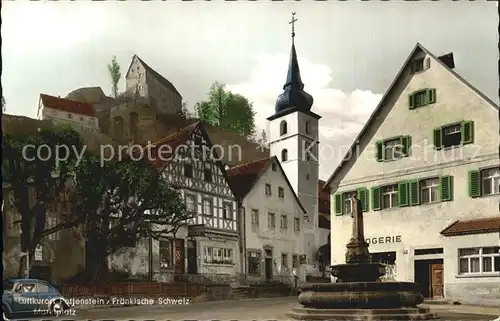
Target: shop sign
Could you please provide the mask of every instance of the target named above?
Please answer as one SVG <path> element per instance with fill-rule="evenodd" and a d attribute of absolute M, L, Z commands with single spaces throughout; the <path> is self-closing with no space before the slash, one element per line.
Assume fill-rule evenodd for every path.
<path fill-rule="evenodd" d="M 399 235 L 395 235 L 397 236 L 382 236 L 376 237 L 368 238 L 367 237 L 365 241 L 370 244 L 381 244 L 400 243 L 401 241 L 401 236 Z"/>

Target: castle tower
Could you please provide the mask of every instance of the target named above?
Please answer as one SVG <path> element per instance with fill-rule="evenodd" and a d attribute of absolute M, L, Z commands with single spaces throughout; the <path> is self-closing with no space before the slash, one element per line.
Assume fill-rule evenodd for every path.
<path fill-rule="evenodd" d="M 292 44 L 286 81 L 283 88 L 284 92 L 277 98 L 274 115 L 267 118 L 269 122 L 269 146 L 271 156 L 277 156 L 297 196 L 307 212 L 307 218 L 303 224 L 304 234 L 304 248 L 308 265 L 313 264 L 319 240 L 316 239 L 314 231 L 318 226 L 318 181 L 319 177 L 318 140 L 318 122 L 321 117 L 311 111 L 313 97 L 305 91 L 301 78 L 294 41 L 294 23 L 297 19 L 292 19 Z"/>

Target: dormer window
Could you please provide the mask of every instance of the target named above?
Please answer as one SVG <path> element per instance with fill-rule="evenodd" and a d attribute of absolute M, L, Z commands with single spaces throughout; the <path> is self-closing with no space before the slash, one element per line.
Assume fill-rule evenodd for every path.
<path fill-rule="evenodd" d="M 284 135 L 287 134 L 287 123 L 286 121 L 282 121 L 280 124 L 280 135 Z"/>
<path fill-rule="evenodd" d="M 272 171 L 276 172 L 277 168 L 276 162 L 275 164 L 274 161 L 271 165 L 271 167 Z"/>
<path fill-rule="evenodd" d="M 283 162 L 287 161 L 288 157 L 288 153 L 287 149 L 283 149 L 285 150 L 282 150 L 281 155 L 281 161 Z"/>
<path fill-rule="evenodd" d="M 305 124 L 305 130 L 306 134 L 310 134 L 311 130 L 310 126 L 310 122 L 308 121 L 306 121 Z"/>

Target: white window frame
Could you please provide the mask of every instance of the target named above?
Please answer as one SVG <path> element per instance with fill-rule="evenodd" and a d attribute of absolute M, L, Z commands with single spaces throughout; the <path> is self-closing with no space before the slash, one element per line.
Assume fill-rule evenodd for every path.
<path fill-rule="evenodd" d="M 420 203 L 422 204 L 426 204 L 435 203 L 440 201 L 439 188 L 439 178 L 437 177 L 433 177 L 435 178 L 430 178 L 421 180 L 419 185 L 420 191 Z M 429 197 L 429 201 L 423 201 L 423 197 L 422 197 L 424 193 L 428 193 Z M 435 190 L 437 195 L 435 200 L 431 199 L 433 194 L 432 191 Z M 427 186 L 423 186 L 423 182 L 427 182 L 432 180 L 431 184 Z"/>
<path fill-rule="evenodd" d="M 300 231 L 300 218 L 294 218 L 294 231 Z"/>
<path fill-rule="evenodd" d="M 500 194 L 500 171 L 498 167 L 494 167 L 496 168 L 490 168 L 481 170 L 481 184 L 482 196 L 484 196 L 495 195 Z M 488 180 L 491 182 L 489 182 L 491 193 L 487 194 L 484 193 L 484 185 Z"/>
<path fill-rule="evenodd" d="M 267 196 L 271 196 L 272 194 L 272 189 L 270 184 L 265 184 L 265 195 Z"/>
<path fill-rule="evenodd" d="M 196 206 L 196 198 L 195 196 L 190 194 L 186 194 L 185 196 L 186 204 L 186 209 L 188 212 L 193 213 L 197 211 Z M 190 206 L 191 204 L 193 208 L 191 209 L 189 208 Z"/>
<path fill-rule="evenodd" d="M 275 229 L 275 220 L 276 218 L 275 213 L 268 213 L 268 228 L 271 229 Z M 272 221 L 271 219 L 272 217 Z"/>
<path fill-rule="evenodd" d="M 256 209 L 252 209 L 251 212 L 251 224 L 257 226 L 259 225 L 259 211 Z"/>
<path fill-rule="evenodd" d="M 278 187 L 278 196 L 280 199 L 284 199 L 284 188 L 282 187 Z"/>
<path fill-rule="evenodd" d="M 458 275 L 493 275 L 498 276 L 500 271 L 495 271 L 495 267 L 494 263 L 495 261 L 495 257 L 498 257 L 500 261 L 500 250 L 498 246 L 485 246 L 487 247 L 466 248 L 462 248 L 457 250 L 458 258 Z M 471 261 L 475 258 L 479 260 L 479 272 L 471 272 Z M 468 266 L 467 272 L 460 272 L 460 261 L 467 258 Z M 479 254 L 465 255 L 460 255 L 460 250 L 467 250 L 470 249 L 479 250 Z M 484 271 L 484 258 L 491 258 L 491 271 Z M 483 253 L 486 248 L 496 248 L 497 251 L 494 253 Z"/>
<path fill-rule="evenodd" d="M 381 188 L 382 200 L 381 198 L 382 204 L 382 209 L 389 209 L 397 207 L 397 186 L 396 184 L 392 184 L 390 185 L 382 186 Z M 388 207 L 385 206 L 384 196 L 389 196 L 389 203 L 390 203 Z M 392 189 L 388 191 L 386 189 Z"/>
<path fill-rule="evenodd" d="M 384 161 L 388 161 L 395 160 L 401 158 L 402 155 L 401 150 L 401 139 L 399 138 L 396 138 L 392 139 L 386 140 L 383 142 L 384 154 Z"/>
<path fill-rule="evenodd" d="M 223 205 L 223 218 L 225 219 L 232 220 L 233 218 L 233 205 L 229 202 L 225 202 Z"/>
<path fill-rule="evenodd" d="M 281 266 L 285 268 L 289 267 L 288 266 L 288 253 L 282 253 L 281 256 Z"/>
<path fill-rule="evenodd" d="M 213 201 L 211 199 L 205 198 L 202 203 L 202 209 L 203 215 L 209 216 L 213 216 Z M 206 206 L 207 202 L 210 208 L 210 209 L 207 214 L 207 210 Z"/>
<path fill-rule="evenodd" d="M 355 191 L 346 191 L 348 192 L 344 192 L 344 213 L 347 214 L 352 213 L 353 207 L 353 198 L 357 196 L 357 192 Z M 347 197 L 348 196 L 350 197 Z"/>
<path fill-rule="evenodd" d="M 283 229 L 287 229 L 288 224 L 288 220 L 287 215 L 281 215 L 280 220 L 280 228 Z"/>

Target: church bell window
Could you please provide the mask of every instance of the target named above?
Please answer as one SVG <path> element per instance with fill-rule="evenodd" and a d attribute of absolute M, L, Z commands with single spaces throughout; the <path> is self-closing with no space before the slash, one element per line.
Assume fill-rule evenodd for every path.
<path fill-rule="evenodd" d="M 310 123 L 311 122 L 307 121 L 305 123 L 305 130 L 306 134 L 310 134 L 311 130 L 310 127 Z"/>
<path fill-rule="evenodd" d="M 285 150 L 282 150 L 281 155 L 281 161 L 283 162 L 288 160 L 288 153 L 287 149 L 283 149 Z"/>
<path fill-rule="evenodd" d="M 280 135 L 284 135 L 287 134 L 287 123 L 286 121 L 282 121 L 280 124 Z"/>

